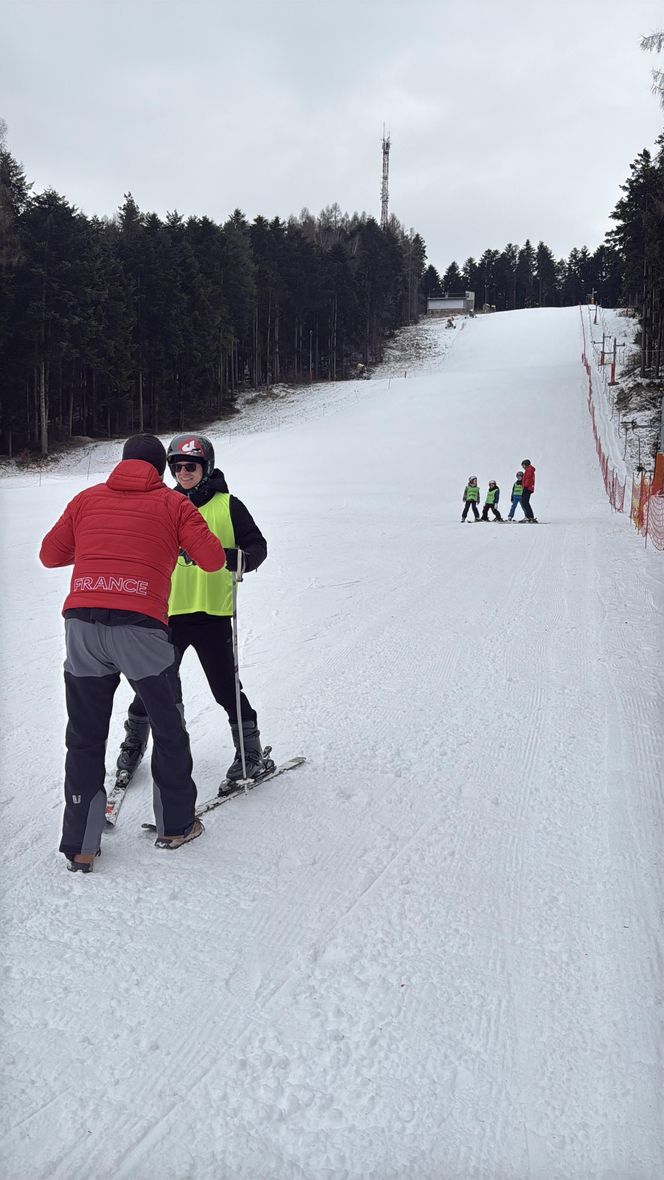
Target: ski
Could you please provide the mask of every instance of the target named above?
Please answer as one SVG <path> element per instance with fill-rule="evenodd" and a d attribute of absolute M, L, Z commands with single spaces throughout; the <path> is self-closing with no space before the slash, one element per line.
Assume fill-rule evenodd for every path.
<path fill-rule="evenodd" d="M 130 771 L 124 770 L 117 773 L 115 782 L 108 795 L 105 810 L 105 826 L 107 830 L 115 828 L 121 807 L 125 797 L 127 789 L 132 780 L 133 775 Z"/>
<path fill-rule="evenodd" d="M 255 779 L 240 783 L 233 789 L 222 795 L 217 795 L 205 801 L 197 806 L 195 814 L 200 817 L 234 798 L 244 794 L 258 786 L 275 778 L 284 773 L 305 763 L 306 757 L 298 756 L 278 765 Z M 152 823 L 142 823 L 142 829 L 149 832 L 156 832 L 156 825 Z"/>

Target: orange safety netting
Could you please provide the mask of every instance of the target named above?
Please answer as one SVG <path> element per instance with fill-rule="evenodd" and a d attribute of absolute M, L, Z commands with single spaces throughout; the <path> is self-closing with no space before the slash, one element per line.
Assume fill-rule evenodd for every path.
<path fill-rule="evenodd" d="M 612 507 L 617 511 L 624 512 L 624 507 L 626 483 L 621 480 L 612 465 L 604 449 L 596 421 L 591 367 L 584 352 L 581 359 L 588 377 L 588 407 L 591 418 L 594 440 L 606 491 Z"/>
<path fill-rule="evenodd" d="M 664 489 L 662 481 L 663 464 L 656 467 L 654 479 L 648 479 L 644 473 L 632 480 L 630 517 L 636 528 L 645 538 L 646 546 L 649 538 L 658 550 L 664 551 Z M 604 449 L 596 420 L 591 366 L 586 355 L 586 334 L 582 308 L 580 307 L 584 347 L 581 358 L 588 377 L 588 403 L 597 453 L 606 491 L 613 509 L 624 512 L 626 483 L 620 480 Z M 658 454 L 657 463 L 661 463 L 662 457 Z"/>
<path fill-rule="evenodd" d="M 659 551 L 664 551 L 664 493 L 653 491 L 653 483 L 642 473 L 640 478 L 634 479 L 632 487 L 630 518 L 639 532 L 644 536 L 646 545 L 649 539 Z"/>
<path fill-rule="evenodd" d="M 650 495 L 646 507 L 646 543 L 649 538 L 654 546 L 660 551 L 664 551 L 664 492 Z"/>

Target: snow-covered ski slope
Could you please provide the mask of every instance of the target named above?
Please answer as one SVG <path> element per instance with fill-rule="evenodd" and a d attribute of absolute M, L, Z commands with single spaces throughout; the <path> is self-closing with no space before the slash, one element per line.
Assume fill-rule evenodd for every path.
<path fill-rule="evenodd" d="M 277 760 L 306 753 L 307 765 L 210 815 L 204 838 L 170 856 L 157 851 L 139 826 L 151 817 L 149 768 L 141 767 L 92 877 L 71 876 L 58 853 L 64 732 L 61 607 L 69 574 L 38 566 L 38 541 L 76 490 L 106 476 L 120 445 L 95 447 L 48 477 L 16 476 L 2 482 L 3 556 L 3 986 L 1 1175 L 8 1180 L 658 1180 L 664 1175 L 661 886 L 663 837 L 662 610 L 664 563 L 606 503 L 588 418 L 578 308 L 480 316 L 453 330 L 427 326 L 428 347 L 418 364 L 397 362 L 370 381 L 311 391 L 250 431 L 213 432 L 220 465 L 269 538 L 270 559 L 240 590 L 240 643 L 243 680 Z M 185 702 L 201 798 L 209 795 L 231 758 L 230 734 L 192 656 L 183 665 Z M 505 500 L 524 456 L 537 465 L 536 513 L 543 525 L 459 524 L 467 475 L 498 479 Z M 112 725 L 107 765 L 112 768 L 130 692 L 122 685 Z"/>

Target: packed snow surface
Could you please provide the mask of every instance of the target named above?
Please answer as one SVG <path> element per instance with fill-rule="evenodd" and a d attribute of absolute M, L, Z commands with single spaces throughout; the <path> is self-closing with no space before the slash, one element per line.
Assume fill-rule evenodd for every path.
<path fill-rule="evenodd" d="M 416 361 L 397 356 L 370 380 L 309 389 L 210 432 L 232 491 L 245 501 L 268 538 L 269 559 L 240 589 L 239 627 L 242 680 L 278 760 L 306 753 L 307 764 L 210 814 L 205 837 L 171 855 L 156 850 L 140 823 L 151 818 L 150 764 L 143 762 L 92 876 L 70 875 L 59 853 L 65 723 L 61 608 L 70 573 L 39 566 L 38 542 L 76 491 L 105 477 L 120 455 L 120 443 L 94 446 L 41 475 L 16 474 L 2 480 L 3 560 L 3 987 L 1 1175 L 9 1180 L 660 1180 L 664 1175 L 661 885 L 663 836 L 662 611 L 664 562 L 606 502 L 588 417 L 578 309 L 550 309 L 427 324 Z M 212 795 L 232 754 L 228 727 L 191 652 L 183 663 L 184 698 L 200 797 Z M 535 525 L 459 524 L 467 476 L 499 481 L 503 509 L 523 457 L 536 465 Z M 109 784 L 130 691 L 119 688 L 108 745 Z"/>

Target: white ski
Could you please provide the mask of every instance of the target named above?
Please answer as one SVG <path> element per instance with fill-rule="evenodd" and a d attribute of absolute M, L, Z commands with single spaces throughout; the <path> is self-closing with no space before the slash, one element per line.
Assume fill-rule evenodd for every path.
<path fill-rule="evenodd" d="M 111 829 L 115 828 L 124 798 L 133 776 L 129 771 L 118 771 L 115 783 L 108 794 L 105 810 L 105 825 L 107 829 Z"/>
<path fill-rule="evenodd" d="M 197 806 L 195 814 L 199 817 L 229 801 L 275 778 L 289 770 L 293 769 L 305 763 L 306 757 L 298 756 L 276 766 L 258 778 L 239 783 L 231 790 L 222 795 L 217 795 L 205 801 Z M 142 823 L 142 830 L 153 832 L 157 831 L 155 823 Z"/>

